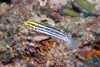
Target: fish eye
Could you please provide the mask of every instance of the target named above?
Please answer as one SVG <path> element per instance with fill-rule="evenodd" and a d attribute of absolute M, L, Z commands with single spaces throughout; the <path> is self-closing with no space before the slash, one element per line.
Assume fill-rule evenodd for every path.
<path fill-rule="evenodd" d="M 37 28 L 36 27 L 32 27 L 33 30 L 37 30 Z"/>

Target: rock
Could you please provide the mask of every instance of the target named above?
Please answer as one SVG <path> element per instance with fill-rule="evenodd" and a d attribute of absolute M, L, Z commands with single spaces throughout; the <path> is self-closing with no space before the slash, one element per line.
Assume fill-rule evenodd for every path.
<path fill-rule="evenodd" d="M 6 12 L 11 9 L 12 9 L 13 5 L 8 4 L 6 3 L 2 3 L 0 6 L 0 15 L 4 14 Z"/>
<path fill-rule="evenodd" d="M 87 32 L 80 32 L 77 37 L 78 37 L 79 40 L 84 40 L 82 41 L 86 40 L 87 34 Z"/>

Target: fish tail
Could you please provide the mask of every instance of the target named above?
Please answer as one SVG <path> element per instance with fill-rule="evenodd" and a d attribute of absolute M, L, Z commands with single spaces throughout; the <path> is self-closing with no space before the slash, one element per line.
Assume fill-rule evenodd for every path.
<path fill-rule="evenodd" d="M 78 47 L 79 46 L 79 42 L 76 40 L 71 38 L 69 42 L 69 45 L 74 49 Z"/>

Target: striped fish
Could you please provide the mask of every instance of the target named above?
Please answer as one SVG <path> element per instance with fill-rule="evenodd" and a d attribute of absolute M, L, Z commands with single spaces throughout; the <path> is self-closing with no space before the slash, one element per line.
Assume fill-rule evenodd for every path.
<path fill-rule="evenodd" d="M 47 25 L 42 24 L 34 21 L 26 21 L 25 24 L 26 25 L 33 29 L 34 30 L 38 32 L 39 32 L 52 36 L 60 39 L 64 41 L 69 43 L 69 44 L 72 48 L 76 48 L 76 47 L 78 44 L 78 42 L 74 39 L 68 36 L 62 32 L 55 28 L 51 27 Z"/>

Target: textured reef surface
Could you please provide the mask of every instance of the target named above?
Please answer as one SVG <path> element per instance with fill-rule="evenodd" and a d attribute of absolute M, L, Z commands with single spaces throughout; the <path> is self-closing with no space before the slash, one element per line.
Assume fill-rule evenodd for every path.
<path fill-rule="evenodd" d="M 54 0 L 0 0 L 0 67 L 100 67 L 100 0 Z M 35 21 L 42 24 L 47 25 L 53 28 L 55 28 L 59 30 L 70 37 L 78 41 L 78 47 L 74 49 L 73 50 L 69 44 L 70 43 L 64 42 L 64 41 L 49 35 L 41 33 L 31 29 L 31 28 L 26 25 L 25 24 L 26 21 Z M 57 33 L 54 35 L 58 35 Z M 51 30 L 50 34 L 52 32 Z"/>

